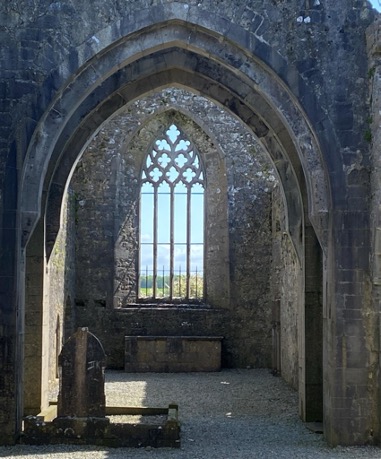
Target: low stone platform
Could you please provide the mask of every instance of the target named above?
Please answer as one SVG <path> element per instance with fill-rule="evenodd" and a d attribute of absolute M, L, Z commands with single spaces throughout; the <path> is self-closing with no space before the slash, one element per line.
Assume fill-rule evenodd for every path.
<path fill-rule="evenodd" d="M 44 444 L 57 444 L 94 445 L 112 447 L 165 447 L 180 448 L 180 425 L 178 419 L 178 406 L 172 403 L 168 408 L 112 407 L 106 407 L 106 415 L 111 417 L 128 416 L 131 422 L 111 422 L 109 418 L 95 417 L 56 417 L 57 411 L 57 405 L 50 405 L 48 409 L 36 416 L 29 416 L 24 419 L 24 429 L 21 443 L 37 445 Z M 144 422 L 144 417 L 150 418 L 149 422 Z M 155 423 L 151 420 L 155 417 Z M 136 421 L 132 420 L 136 416 Z"/>
<path fill-rule="evenodd" d="M 222 337 L 197 336 L 125 336 L 125 371 L 130 372 L 201 372 L 220 371 L 221 367 L 221 345 Z"/>

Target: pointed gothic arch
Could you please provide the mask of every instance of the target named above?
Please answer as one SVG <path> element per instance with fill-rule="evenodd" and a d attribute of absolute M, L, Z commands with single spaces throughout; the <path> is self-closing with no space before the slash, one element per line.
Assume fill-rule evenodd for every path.
<path fill-rule="evenodd" d="M 254 59 L 250 60 L 240 49 L 227 42 L 223 53 L 230 49 L 230 58 L 220 61 L 221 48 L 215 48 L 216 38 L 223 39 L 219 36 L 205 35 L 200 28 L 195 36 L 197 43 L 191 46 L 181 40 L 174 42 L 170 38 L 187 30 L 186 24 L 167 23 L 167 38 L 160 51 L 148 49 L 142 55 L 120 58 L 126 65 L 118 70 L 114 68 L 112 76 L 105 69 L 100 72 L 101 78 L 84 91 L 82 82 L 89 67 L 79 73 L 70 86 L 70 94 L 63 89 L 58 105 L 67 104 L 65 110 L 57 111 L 57 106 L 53 106 L 40 125 L 32 143 L 28 155 L 37 167 L 28 168 L 28 161 L 23 175 L 22 206 L 22 217 L 21 264 L 25 247 L 43 207 L 47 206 L 47 254 L 59 228 L 59 218 L 53 218 L 60 206 L 65 188 L 78 158 L 85 147 L 103 123 L 128 102 L 156 88 L 172 84 L 178 84 L 201 92 L 226 107 L 237 116 L 260 138 L 276 164 L 283 187 L 287 207 L 288 229 L 300 259 L 304 260 L 304 232 L 306 217 L 313 221 L 323 246 L 327 238 L 325 217 L 329 199 L 328 183 L 316 137 L 305 114 L 288 89 L 283 86 L 270 70 Z M 102 65 L 110 65 L 111 55 L 121 51 L 120 42 L 101 56 Z M 232 62 L 233 56 L 235 61 L 237 54 L 249 62 L 248 68 L 237 71 Z M 286 107 L 281 116 L 276 109 L 278 104 Z M 143 32 L 147 38 L 154 31 L 147 29 Z M 261 78 L 268 84 L 262 87 L 257 83 Z M 308 404 L 302 403 L 302 412 L 308 409 Z M 316 198 L 316 189 L 323 190 Z M 73 97 L 80 96 L 74 105 Z M 302 389 L 300 397 L 305 398 L 305 393 Z M 258 73 L 260 77 L 254 79 L 254 73 Z M 140 76 L 136 79 L 130 77 L 135 74 Z M 282 66 L 279 61 L 271 64 Z M 59 120 L 54 116 L 60 112 Z M 301 385 L 306 382 L 301 377 Z M 131 35 L 131 40 L 138 38 Z"/>

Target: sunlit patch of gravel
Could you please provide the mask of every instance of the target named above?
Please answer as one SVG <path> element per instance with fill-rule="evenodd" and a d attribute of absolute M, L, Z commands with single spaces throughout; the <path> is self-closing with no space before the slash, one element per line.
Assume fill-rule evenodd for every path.
<path fill-rule="evenodd" d="M 322 435 L 311 432 L 298 418 L 297 409 L 297 394 L 285 384 L 282 379 L 272 376 L 268 370 L 224 370 L 217 373 L 143 374 L 130 374 L 119 372 L 106 372 L 106 394 L 107 404 L 111 406 L 138 406 L 165 407 L 174 402 L 179 404 L 179 416 L 181 423 L 181 449 L 162 449 L 146 448 L 142 449 L 122 448 L 118 449 L 61 445 L 47 446 L 37 446 L 17 445 L 13 447 L 0 447 L 0 457 L 31 459 L 120 459 L 170 458 L 179 459 L 269 459 L 277 458 L 324 459 L 333 458 L 354 459 L 381 458 L 381 449 L 372 447 L 351 448 L 347 447 L 330 448 L 325 442 Z"/>
<path fill-rule="evenodd" d="M 167 415 L 112 415 L 107 417 L 111 423 L 118 423 L 139 424 L 162 425 L 167 421 Z"/>

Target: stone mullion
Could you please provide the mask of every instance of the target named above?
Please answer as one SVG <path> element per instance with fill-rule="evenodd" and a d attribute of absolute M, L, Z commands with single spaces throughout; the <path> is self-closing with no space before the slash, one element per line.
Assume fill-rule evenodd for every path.
<path fill-rule="evenodd" d="M 175 219 L 174 212 L 174 185 L 172 182 L 170 185 L 170 274 L 170 298 L 172 301 L 173 295 L 173 288 L 174 268 L 174 217 Z"/>
<path fill-rule="evenodd" d="M 189 186 L 187 189 L 187 219 L 186 250 L 186 261 L 187 259 L 186 266 L 186 299 L 190 299 L 190 267 L 191 257 L 190 259 L 191 251 L 191 217 L 192 219 L 191 212 L 191 189 Z"/>
<path fill-rule="evenodd" d="M 153 277 L 152 294 L 153 298 L 156 298 L 156 291 L 157 271 L 157 255 L 158 227 L 158 217 L 157 212 L 158 212 L 157 208 L 158 198 L 158 186 L 154 185 L 154 219 L 153 232 L 154 230 L 153 239 Z"/>

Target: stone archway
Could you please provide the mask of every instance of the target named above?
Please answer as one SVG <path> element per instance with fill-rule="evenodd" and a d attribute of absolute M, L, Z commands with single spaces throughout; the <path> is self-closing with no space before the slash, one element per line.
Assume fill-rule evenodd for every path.
<path fill-rule="evenodd" d="M 282 162 L 285 154 L 292 167 L 303 196 L 306 211 L 308 205 L 310 219 L 320 223 L 315 225 L 320 239 L 324 246 L 326 224 L 325 217 L 329 202 L 329 188 L 319 146 L 302 109 L 292 93 L 283 86 L 273 72 L 258 62 L 258 57 L 249 57 L 245 51 L 226 40 L 222 46 L 220 37 L 200 29 L 194 35 L 192 45 L 188 43 L 187 25 L 170 21 L 157 31 L 155 26 L 117 42 L 97 59 L 89 62 L 57 97 L 56 102 L 42 119 L 30 145 L 23 177 L 24 189 L 22 195 L 23 223 L 23 241 L 24 245 L 40 211 L 41 200 L 37 198 L 52 185 L 62 187 L 57 176 L 53 179 L 58 164 L 63 160 L 66 165 L 61 175 L 66 176 L 74 160 L 102 122 L 130 101 L 155 88 L 176 83 L 203 93 L 225 106 L 244 121 L 272 152 L 274 161 Z M 148 48 L 143 51 L 136 52 L 137 42 L 147 41 Z M 280 60 L 271 63 L 282 74 L 285 64 Z M 160 50 L 152 45 L 158 39 L 161 43 Z M 44 182 L 33 180 L 36 176 L 44 178 Z M 117 69 L 114 62 L 119 62 Z M 76 140 L 72 141 L 75 132 Z"/>
<path fill-rule="evenodd" d="M 79 230 L 81 234 L 91 227 L 91 240 L 85 234 L 81 257 L 87 263 L 77 271 L 84 273 L 88 267 L 87 245 L 97 237 L 92 224 L 100 219 L 99 234 L 108 234 L 102 240 L 114 237 L 115 254 L 114 264 L 119 273 L 105 289 L 111 293 L 101 300 L 110 309 L 114 298 L 114 307 L 136 307 L 136 268 L 129 255 L 136 251 L 137 237 L 130 237 L 136 227 L 136 189 L 142 157 L 152 136 L 165 125 L 172 122 L 181 127 L 193 140 L 205 161 L 208 188 L 205 219 L 211 224 L 206 226 L 206 265 L 212 267 L 206 271 L 207 283 L 207 303 L 218 316 L 223 311 L 232 330 L 237 330 L 240 319 L 247 334 L 246 340 L 239 340 L 239 332 L 221 332 L 221 324 L 210 316 L 210 326 L 206 327 L 200 318 L 199 327 L 192 328 L 199 333 L 224 335 L 225 339 L 223 362 L 229 366 L 270 366 L 271 342 L 271 307 L 269 303 L 270 280 L 268 274 L 271 252 L 271 237 L 265 237 L 270 231 L 271 196 L 276 173 L 262 145 L 242 123 L 223 108 L 196 93 L 177 88 L 166 88 L 146 96 L 128 105 L 105 124 L 84 153 L 72 180 L 74 190 L 80 203 L 78 223 L 84 215 L 85 222 Z M 93 295 L 109 276 L 109 264 L 93 263 L 94 275 L 88 273 L 85 277 L 92 280 L 84 297 L 89 306 L 79 308 L 90 311 L 82 315 L 82 325 L 86 322 L 93 305 L 100 302 Z M 109 213 L 94 218 L 92 201 L 109 203 L 103 208 L 117 209 L 117 230 L 115 230 L 115 218 L 111 221 Z M 139 322 L 141 329 L 152 328 L 152 324 L 142 325 L 143 319 L 130 318 L 132 322 Z M 109 243 L 110 250 L 99 258 L 106 259 L 114 244 Z M 97 193 L 94 183 L 99 183 L 102 189 Z M 114 341 L 105 347 L 116 349 Z M 98 334 L 108 340 L 101 328 Z M 109 312 L 104 309 L 101 313 L 108 317 Z M 103 322 L 98 318 L 93 327 Z M 124 315 L 116 313 L 122 322 Z M 118 348 L 117 355 L 124 354 Z M 131 328 L 125 323 L 124 329 Z M 241 282 L 246 275 L 246 283 Z M 180 328 L 172 332 L 179 333 Z"/>
<path fill-rule="evenodd" d="M 188 30 L 187 24 L 170 23 L 165 26 L 165 36 L 159 50 L 151 44 L 163 30 L 148 29 L 141 32 L 138 37 L 132 35 L 99 56 L 96 62 L 92 62 L 75 77 L 46 115 L 38 130 L 30 147 L 24 174 L 21 198 L 22 216 L 22 254 L 31 234 L 35 237 L 39 231 L 36 224 L 42 209 L 47 205 L 47 214 L 52 217 L 60 207 L 65 188 L 76 161 L 87 144 L 103 123 L 127 102 L 135 99 L 159 87 L 176 84 L 198 91 L 222 105 L 241 119 L 262 142 L 274 161 L 283 186 L 288 218 L 288 229 L 296 251 L 301 260 L 305 259 L 304 244 L 306 220 L 313 222 L 321 244 L 325 247 L 326 227 L 325 217 L 329 199 L 328 187 L 319 147 L 306 117 L 296 100 L 271 71 L 237 47 L 215 35 L 207 34 L 201 29 L 194 33 L 194 40 L 192 44 L 185 40 Z M 47 218 L 52 227 L 47 228 L 47 242 L 52 243 L 58 230 L 59 218 Z M 137 53 L 132 43 L 127 48 L 126 43 L 143 38 L 148 45 L 144 51 Z M 304 387 L 301 391 L 301 415 L 307 419 L 308 404 Z M 84 88 L 83 81 L 94 76 L 94 68 L 97 76 L 88 88 Z M 301 333 L 304 334 L 304 312 L 301 312 Z M 133 50 L 132 56 L 121 56 L 128 50 Z M 301 375 L 301 384 L 305 386 L 305 378 Z M 116 69 L 114 59 L 121 63 Z M 223 47 L 215 45 L 220 41 L 224 43 Z M 302 344 L 301 355 L 306 350 Z M 311 239 L 315 237 L 311 227 Z M 315 283 L 313 289 L 321 289 Z"/>

